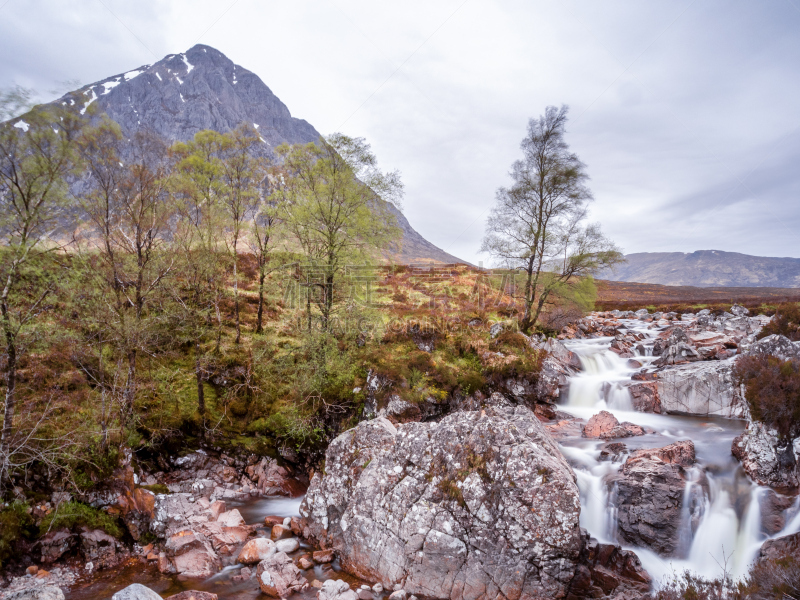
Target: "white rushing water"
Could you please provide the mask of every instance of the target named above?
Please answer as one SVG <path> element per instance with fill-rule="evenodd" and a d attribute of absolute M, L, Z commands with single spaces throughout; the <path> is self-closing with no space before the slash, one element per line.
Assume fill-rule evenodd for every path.
<path fill-rule="evenodd" d="M 687 569 L 707 578 L 721 577 L 724 569 L 735 579 L 745 574 L 767 536 L 762 530 L 762 505 L 767 489 L 751 483 L 730 453 L 731 442 L 744 428 L 744 422 L 719 418 L 660 415 L 633 411 L 627 385 L 640 366 L 608 350 L 613 338 L 568 341 L 564 344 L 579 356 L 583 371 L 570 379 L 568 400 L 560 409 L 585 420 L 603 410 L 609 410 L 620 422 L 628 421 L 656 431 L 648 435 L 623 440 L 629 451 L 639 448 L 660 447 L 682 439 L 691 439 L 695 445 L 698 466 L 686 470 L 686 487 L 683 495 L 682 518 L 678 556 L 664 558 L 645 548 L 623 546 L 635 551 L 646 569 L 657 582 Z M 574 437 L 561 442 L 562 451 L 575 470 L 581 495 L 581 525 L 602 542 L 619 543 L 613 489 L 607 481 L 623 464 L 599 460 L 601 441 Z M 626 328 L 645 336 L 634 360 L 646 366 L 655 359 L 650 355 L 654 335 L 641 321 L 624 320 Z M 797 532 L 800 528 L 800 498 L 798 498 L 783 529 L 775 537 Z"/>

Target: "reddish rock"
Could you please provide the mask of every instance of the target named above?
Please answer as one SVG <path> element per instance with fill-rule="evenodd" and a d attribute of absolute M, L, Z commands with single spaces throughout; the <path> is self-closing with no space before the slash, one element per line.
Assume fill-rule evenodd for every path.
<path fill-rule="evenodd" d="M 609 411 L 602 411 L 589 419 L 583 429 L 582 436 L 589 438 L 612 439 L 616 438 L 637 436 L 646 434 L 644 429 L 637 425 L 626 422 L 620 423 Z"/>
<path fill-rule="evenodd" d="M 263 593 L 276 598 L 287 598 L 294 593 L 301 592 L 308 588 L 309 584 L 302 572 L 295 565 L 290 557 L 286 554 L 281 552 L 273 555 L 269 558 L 259 563 L 257 569 L 257 575 L 260 588 Z"/>
<path fill-rule="evenodd" d="M 658 392 L 658 386 L 657 382 L 647 381 L 646 382 L 631 384 L 629 390 L 634 410 L 642 412 L 661 414 L 661 401 Z"/>
<path fill-rule="evenodd" d="M 558 440 L 576 437 L 580 436 L 582 432 L 581 424 L 575 419 L 561 420 L 556 423 L 549 423 L 544 426 L 553 439 Z"/>
<path fill-rule="evenodd" d="M 275 541 L 292 537 L 292 531 L 290 527 L 286 527 L 282 525 L 273 525 L 270 535 L 271 539 Z"/>
<path fill-rule="evenodd" d="M 213 593 L 203 591 L 189 590 L 191 591 L 185 591 L 168 597 L 164 600 L 218 600 L 218 595 Z"/>
<path fill-rule="evenodd" d="M 312 556 L 314 561 L 318 563 L 323 564 L 329 563 L 333 561 L 335 555 L 333 549 L 328 549 L 326 550 L 321 550 L 313 552 Z"/>
<path fill-rule="evenodd" d="M 175 533 L 166 543 L 166 549 L 176 572 L 189 577 L 206 578 L 216 573 L 221 567 L 221 562 L 210 543 L 205 537 L 189 530 Z"/>
<path fill-rule="evenodd" d="M 691 467 L 695 462 L 695 449 L 692 440 L 685 440 L 670 444 L 664 447 L 648 449 L 640 449 L 633 452 L 627 460 L 622 470 L 624 470 L 640 460 L 658 460 L 666 463 L 675 464 L 685 467 Z"/>
<path fill-rule="evenodd" d="M 266 516 L 265 519 L 265 525 L 268 527 L 272 527 L 276 525 L 282 525 L 284 521 L 284 517 L 276 516 Z"/>
<path fill-rule="evenodd" d="M 271 540 L 264 538 L 257 538 L 247 542 L 241 551 L 237 559 L 238 563 L 249 564 L 255 564 L 270 557 L 276 552 L 275 543 Z"/>
<path fill-rule="evenodd" d="M 566 600 L 581 600 L 585 598 L 600 598 L 604 597 L 625 598 L 641 598 L 649 592 L 652 581 L 650 576 L 644 569 L 638 557 L 634 552 L 621 549 L 618 545 L 602 544 L 582 530 L 584 542 L 580 557 L 580 563 L 571 582 L 566 596 Z"/>

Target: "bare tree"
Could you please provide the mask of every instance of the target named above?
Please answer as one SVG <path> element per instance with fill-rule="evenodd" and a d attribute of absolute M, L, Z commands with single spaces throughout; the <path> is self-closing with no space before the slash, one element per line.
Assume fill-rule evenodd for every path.
<path fill-rule="evenodd" d="M 3 247 L 0 253 L 0 320 L 5 354 L 4 371 L 6 389 L 2 431 L 0 435 L 0 495 L 4 494 L 10 466 L 16 402 L 16 378 L 19 359 L 19 338 L 41 312 L 45 299 L 53 290 L 56 283 L 51 271 L 42 268 L 42 259 L 58 246 L 50 242 L 50 233 L 57 225 L 68 198 L 67 177 L 76 173 L 79 160 L 76 141 L 85 121 L 73 106 L 38 106 L 18 118 L 0 123 L 0 241 Z M 0 116 L 8 117 L 21 106 L 20 93 L 1 95 Z"/>
<path fill-rule="evenodd" d="M 524 308 L 519 325 L 526 332 L 535 325 L 543 308 L 552 294 L 570 283 L 572 279 L 589 275 L 621 261 L 622 256 L 617 247 L 603 236 L 598 225 L 583 226 L 586 216 L 586 207 L 593 197 L 586 183 L 585 166 L 569 148 L 565 140 L 568 107 L 557 108 L 550 105 L 541 117 L 529 121 L 527 135 L 522 142 L 523 159 L 514 162 L 510 174 L 513 182 L 511 186 L 498 188 L 495 204 L 487 221 L 486 233 L 481 248 L 508 268 L 522 270 L 525 278 L 521 297 Z"/>

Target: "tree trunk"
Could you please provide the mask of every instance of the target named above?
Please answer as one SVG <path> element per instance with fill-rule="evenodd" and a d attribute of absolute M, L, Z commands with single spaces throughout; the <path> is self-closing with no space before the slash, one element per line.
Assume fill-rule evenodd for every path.
<path fill-rule="evenodd" d="M 262 271 L 259 276 L 259 294 L 258 303 L 257 322 L 256 333 L 262 333 L 263 331 L 262 321 L 263 315 L 263 308 L 264 302 L 263 298 L 264 292 L 264 287 L 265 275 Z"/>
<path fill-rule="evenodd" d="M 6 342 L 7 361 L 5 378 L 6 384 L 5 406 L 3 427 L 0 436 L 0 478 L 0 498 L 4 497 L 9 474 L 9 448 L 15 410 L 16 373 L 17 361 L 16 348 L 11 333 L 6 331 Z"/>
<path fill-rule="evenodd" d="M 237 255 L 237 242 L 234 240 L 234 260 L 233 264 L 234 274 L 234 293 L 235 309 L 236 329 L 237 333 L 236 335 L 235 344 L 239 345 L 241 337 L 240 312 L 238 290 L 238 278 Z"/>
<path fill-rule="evenodd" d="M 126 426 L 131 415 L 132 415 L 136 389 L 135 376 L 136 378 L 136 349 L 131 349 L 128 354 L 128 371 L 126 384 L 123 396 L 123 410 L 122 429 Z"/>
<path fill-rule="evenodd" d="M 199 343 L 196 339 L 195 344 L 195 369 L 197 386 L 198 400 L 198 412 L 202 420 L 201 429 L 201 438 L 205 438 L 205 416 L 206 410 L 204 394 L 204 387 L 202 375 L 201 356 Z"/>

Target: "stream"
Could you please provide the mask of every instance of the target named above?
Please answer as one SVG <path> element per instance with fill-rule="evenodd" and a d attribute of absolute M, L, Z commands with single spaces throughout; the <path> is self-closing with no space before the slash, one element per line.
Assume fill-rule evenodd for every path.
<path fill-rule="evenodd" d="M 65 594 L 66 600 L 109 600 L 114 593 L 134 583 L 145 585 L 165 597 L 187 590 L 209 591 L 217 594 L 220 600 L 252 600 L 266 597 L 259 589 L 257 578 L 253 577 L 246 581 L 236 582 L 231 579 L 244 566 L 236 563 L 239 550 L 224 559 L 224 568 L 218 573 L 207 579 L 181 579 L 178 575 L 161 574 L 153 563 L 145 564 L 135 559 L 120 567 L 99 572 L 93 579 L 75 586 Z M 228 509 L 237 508 L 247 524 L 263 524 L 265 516 L 299 516 L 299 508 L 303 497 L 293 498 L 261 498 L 242 503 L 227 502 Z M 303 573 L 310 582 L 316 579 L 322 582 L 328 579 L 343 579 L 357 589 L 362 582 L 338 570 L 338 560 L 330 565 L 319 565 Z M 310 586 L 304 593 L 292 597 L 315 600 L 318 590 Z M 302 543 L 300 549 L 289 555 L 296 558 L 310 551 L 310 547 Z M 263 535 L 269 536 L 266 527 Z M 254 573 L 255 565 L 251 565 Z"/>
<path fill-rule="evenodd" d="M 725 418 L 652 414 L 633 411 L 629 393 L 625 385 L 639 369 L 609 349 L 613 337 L 584 340 L 566 340 L 563 344 L 580 357 L 582 371 L 570 379 L 568 398 L 558 409 L 585 420 L 603 410 L 611 412 L 620 422 L 627 421 L 656 432 L 622 440 L 631 452 L 636 449 L 660 447 L 682 440 L 694 441 L 697 466 L 688 469 L 682 505 L 680 547 L 676 557 L 664 558 L 649 549 L 622 544 L 618 538 L 613 486 L 605 481 L 622 467 L 623 462 L 599 461 L 602 440 L 572 437 L 560 441 L 562 451 L 575 470 L 581 495 L 581 525 L 601 542 L 618 544 L 637 553 L 644 567 L 657 582 L 688 569 L 701 576 L 713 579 L 722 575 L 724 567 L 734 579 L 746 574 L 761 545 L 768 537 L 762 529 L 762 502 L 769 489 L 752 483 L 731 453 L 731 443 L 746 427 L 746 421 Z M 644 354 L 634 359 L 646 366 L 656 358 L 651 355 L 655 334 L 641 320 L 620 320 L 627 329 L 645 335 Z M 772 538 L 800 531 L 800 498 L 786 512 L 786 525 Z M 697 482 L 704 471 L 708 484 L 701 487 Z"/>

